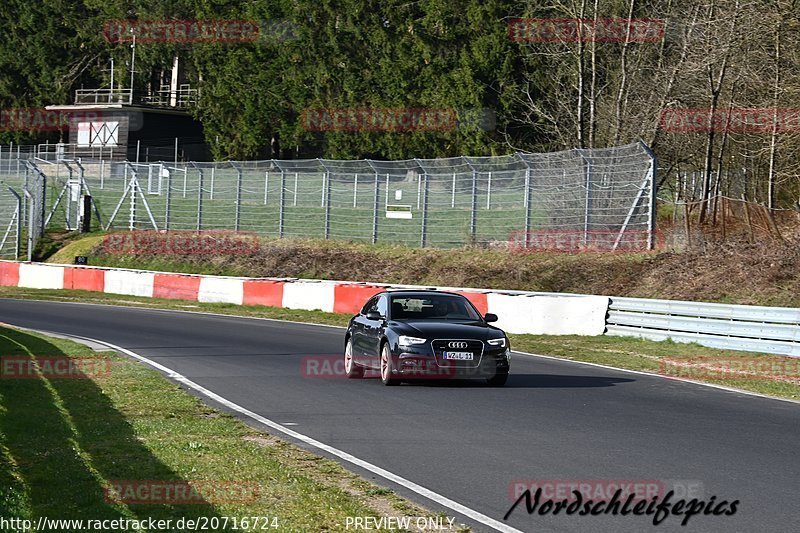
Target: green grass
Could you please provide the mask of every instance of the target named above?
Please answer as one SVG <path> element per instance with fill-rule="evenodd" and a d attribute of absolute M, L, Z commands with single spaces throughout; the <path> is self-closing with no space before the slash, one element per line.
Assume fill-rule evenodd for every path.
<path fill-rule="evenodd" d="M 68 264 L 73 263 L 75 256 L 90 254 L 89 253 L 104 240 L 105 234 L 94 234 L 96 235 L 86 236 L 78 240 L 71 242 L 65 247 L 61 248 L 48 258 L 48 261 L 53 263 Z"/>
<path fill-rule="evenodd" d="M 721 371 L 719 379 L 709 375 L 698 376 L 698 380 L 777 397 L 800 400 L 800 377 L 797 372 L 797 359 L 780 356 L 720 350 L 697 345 L 667 341 L 658 342 L 630 337 L 602 336 L 562 336 L 509 334 L 513 350 L 557 357 L 564 359 L 594 363 L 625 369 L 672 374 L 664 361 L 676 359 L 690 364 L 705 363 L 711 364 L 726 360 L 759 360 L 791 365 L 795 369 L 792 382 L 778 381 L 763 373 L 733 380 Z M 31 289 L 0 286 L 0 297 L 8 297 L 125 305 L 189 311 L 211 312 L 228 315 L 256 317 L 339 326 L 346 326 L 349 315 L 313 311 L 257 306 L 242 306 L 218 303 L 207 303 L 116 295 L 84 291 Z"/>
<path fill-rule="evenodd" d="M 510 335 L 513 349 L 571 360 L 601 364 L 614 367 L 668 375 L 679 375 L 701 381 L 777 397 L 800 400 L 800 361 L 796 358 L 764 354 L 713 349 L 694 343 L 679 343 L 668 340 L 659 342 L 631 337 L 604 336 L 558 336 L 536 335 Z M 735 366 L 738 361 L 743 363 L 753 361 L 774 363 L 780 365 L 787 365 L 790 370 L 786 377 L 793 379 L 793 383 L 773 379 L 768 373 L 761 372 L 738 379 L 731 379 L 729 360 Z M 688 370 L 677 373 L 672 362 L 691 365 L 706 364 L 718 369 L 701 375 Z"/>
<path fill-rule="evenodd" d="M 54 356 L 74 358 L 108 357 L 112 369 L 106 376 L 85 376 L 81 379 L 53 379 L 41 375 L 28 379 L 0 379 L 0 517 L 35 520 L 44 515 L 52 519 L 164 519 L 262 516 L 277 517 L 281 530 L 302 532 L 342 530 L 346 516 L 434 515 L 347 471 L 336 462 L 318 457 L 271 435 L 254 430 L 232 416 L 213 409 L 145 365 L 110 352 L 97 354 L 82 344 L 0 326 L 0 353 L 4 356 Z M 225 481 L 256 484 L 255 502 L 206 502 L 202 504 L 127 504 L 106 500 L 103 489 L 114 480 Z M 230 526 L 215 531 L 233 531 Z"/>

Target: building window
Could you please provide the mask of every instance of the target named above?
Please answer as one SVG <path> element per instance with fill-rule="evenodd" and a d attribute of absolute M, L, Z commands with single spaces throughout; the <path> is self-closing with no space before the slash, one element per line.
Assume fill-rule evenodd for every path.
<path fill-rule="evenodd" d="M 78 137 L 77 142 L 79 146 L 87 146 L 96 147 L 109 146 L 113 147 L 118 145 L 119 122 L 115 121 L 107 122 L 78 122 Z"/>

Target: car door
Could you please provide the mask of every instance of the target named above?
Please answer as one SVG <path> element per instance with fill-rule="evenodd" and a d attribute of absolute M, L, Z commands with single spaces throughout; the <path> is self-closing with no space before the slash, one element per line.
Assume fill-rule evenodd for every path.
<path fill-rule="evenodd" d="M 365 364 L 364 360 L 366 353 L 365 327 L 367 320 L 365 316 L 366 312 L 373 308 L 377 309 L 377 295 L 368 301 L 361 310 L 359 314 L 354 318 L 351 330 L 352 338 L 352 347 L 354 360 L 360 364 Z"/>
<path fill-rule="evenodd" d="M 374 368 L 380 368 L 380 355 L 379 351 L 380 345 L 380 340 L 383 334 L 388 314 L 388 298 L 386 294 L 378 295 L 375 302 L 368 310 L 373 310 L 380 313 L 381 318 L 376 320 L 371 320 L 364 317 L 364 332 L 363 336 L 364 342 L 365 365 Z"/>

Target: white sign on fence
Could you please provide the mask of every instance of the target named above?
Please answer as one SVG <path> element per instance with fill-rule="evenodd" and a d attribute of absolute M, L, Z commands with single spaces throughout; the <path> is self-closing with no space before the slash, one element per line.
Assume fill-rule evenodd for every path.
<path fill-rule="evenodd" d="M 386 218 L 407 219 L 412 219 L 412 205 L 390 205 L 392 204 L 386 206 Z"/>

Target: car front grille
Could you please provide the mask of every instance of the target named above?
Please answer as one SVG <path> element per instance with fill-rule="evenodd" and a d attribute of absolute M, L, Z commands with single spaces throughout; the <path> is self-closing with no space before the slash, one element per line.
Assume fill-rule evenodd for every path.
<path fill-rule="evenodd" d="M 450 339 L 439 339 L 431 341 L 437 364 L 441 366 L 456 368 L 473 368 L 479 366 L 483 355 L 484 345 L 482 341 L 478 340 Z M 470 352 L 473 356 L 473 360 L 462 360 L 444 359 L 444 351 L 451 352 Z M 450 343 L 457 343 L 452 345 Z"/>

